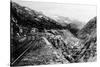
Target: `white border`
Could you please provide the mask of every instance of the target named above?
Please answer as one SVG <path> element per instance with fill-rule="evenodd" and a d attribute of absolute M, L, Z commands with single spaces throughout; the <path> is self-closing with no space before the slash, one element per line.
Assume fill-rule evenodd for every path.
<path fill-rule="evenodd" d="M 0 0 L 0 22 L 1 20 L 0 25 L 0 67 L 5 67 L 9 66 L 10 56 L 10 24 L 9 26 L 10 23 L 10 19 L 9 21 L 10 17 L 10 13 L 9 15 L 10 11 L 10 3 L 9 2 L 11 1 L 7 0 Z M 100 1 L 98 0 L 25 0 L 28 1 L 36 1 L 49 2 L 64 3 L 80 4 L 81 4 L 96 5 L 97 7 L 97 20 L 98 18 L 97 23 L 98 21 L 97 26 L 97 40 L 98 38 L 97 42 L 97 46 L 98 48 L 97 49 L 98 53 L 97 51 L 98 55 L 98 59 L 97 62 L 89 63 L 91 62 L 87 63 L 78 63 L 66 64 L 62 64 L 48 65 L 39 65 L 42 67 L 52 67 L 50 66 L 55 67 L 55 66 L 62 67 L 60 66 L 67 67 L 65 66 L 72 67 L 76 67 L 74 66 L 81 67 L 79 66 L 83 67 L 87 66 L 85 67 L 98 67 L 99 66 L 100 58 L 100 44 L 99 46 L 100 42 L 99 40 L 100 40 L 99 36 L 100 38 L 99 34 L 100 34 L 99 30 L 100 28 L 99 24 L 100 26 L 100 18 L 99 20 L 100 16 L 100 8 L 99 10 L 100 6 Z M 36 67 L 35 65 L 34 67 Z"/>

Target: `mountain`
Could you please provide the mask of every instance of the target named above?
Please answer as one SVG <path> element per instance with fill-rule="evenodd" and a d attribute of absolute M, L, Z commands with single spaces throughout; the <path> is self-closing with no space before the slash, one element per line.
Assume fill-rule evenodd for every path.
<path fill-rule="evenodd" d="M 70 19 L 69 17 L 59 16 L 52 16 L 51 18 L 58 22 L 60 24 L 64 26 L 67 26 L 67 28 L 70 32 L 76 36 L 76 33 L 81 29 L 82 29 L 85 24 L 84 22 L 79 21 L 75 19 Z"/>
<path fill-rule="evenodd" d="M 17 24 L 20 25 L 24 26 L 27 27 L 25 26 L 32 28 L 30 27 L 35 27 L 39 29 L 39 30 L 44 29 L 63 29 L 68 27 L 62 25 L 58 23 L 54 20 L 46 16 L 40 12 L 34 11 L 36 10 L 30 10 L 32 9 L 22 6 L 21 6 L 18 4 L 14 2 L 11 2 L 11 14 L 12 12 L 11 16 L 15 18 L 17 21 L 18 19 Z"/>
<path fill-rule="evenodd" d="M 68 18 L 70 17 L 58 16 L 52 16 L 54 17 L 50 17 L 52 18 L 59 23 L 64 24 L 68 24 L 72 25 L 73 28 L 74 24 L 78 29 L 80 29 L 86 24 L 84 22 L 74 19 Z M 74 26 L 74 28 L 75 28 L 75 27 Z"/>
<path fill-rule="evenodd" d="M 93 36 L 91 35 L 96 35 L 96 30 L 97 17 L 93 17 L 95 18 L 90 19 L 86 25 L 80 30 L 77 32 L 77 36 L 80 38 L 84 39 L 88 37 L 89 35 Z M 93 34 L 94 32 L 95 34 Z"/>
<path fill-rule="evenodd" d="M 33 28 L 31 27 L 38 28 L 39 31 L 44 31 L 44 29 L 49 29 L 47 30 L 54 29 L 69 29 L 71 32 L 72 33 L 75 35 L 76 35 L 77 31 L 80 30 L 81 27 L 83 27 L 82 24 L 83 26 L 82 22 L 81 22 L 77 20 L 71 20 L 70 18 L 61 16 L 56 16 L 59 18 L 57 19 L 56 20 L 46 16 L 41 12 L 39 12 L 35 10 L 33 10 L 29 8 L 22 6 L 14 2 L 11 2 L 11 16 L 13 19 L 15 19 L 10 21 L 16 22 L 14 20 L 16 20 L 18 21 L 14 24 L 17 24 L 17 26 L 23 26 L 27 28 L 29 30 L 31 30 Z M 17 27 L 16 29 L 18 29 Z"/>
<path fill-rule="evenodd" d="M 96 18 L 91 19 L 82 29 L 77 28 L 79 27 L 77 26 L 82 24 L 77 24 L 78 20 L 77 22 L 73 21 L 73 24 L 72 21 L 68 18 L 60 17 L 60 19 L 61 21 L 58 21 L 46 16 L 41 12 L 36 11 L 26 7 L 20 5 L 14 2 L 11 2 L 11 11 L 10 20 L 11 24 L 10 25 L 11 29 L 10 31 L 11 37 L 10 42 L 11 40 L 11 62 L 15 61 L 13 65 L 13 66 L 34 65 L 52 64 L 56 64 L 60 63 L 61 64 L 66 63 L 70 63 L 85 62 L 89 61 L 95 57 L 97 56 L 96 53 Z M 23 50 L 27 48 L 28 47 L 29 50 L 28 51 L 20 60 L 21 61 L 16 62 L 16 56 L 18 60 L 20 53 L 24 52 Z M 62 22 L 62 19 L 63 21 L 67 20 L 72 22 L 69 23 Z M 84 36 L 87 35 L 88 37 L 84 39 Z M 29 47 L 30 47 L 32 48 L 29 49 Z M 76 34 L 77 36 L 77 37 L 75 36 Z"/>

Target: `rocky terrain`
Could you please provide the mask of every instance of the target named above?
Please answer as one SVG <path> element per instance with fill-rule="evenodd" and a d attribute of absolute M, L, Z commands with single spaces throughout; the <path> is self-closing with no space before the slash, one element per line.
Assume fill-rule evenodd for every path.
<path fill-rule="evenodd" d="M 97 53 L 96 48 L 97 44 L 96 44 L 97 42 L 96 37 L 97 39 L 96 32 L 96 19 L 97 21 L 96 17 L 93 18 L 89 21 L 87 23 L 84 27 L 80 29 L 73 27 L 73 25 L 65 23 L 60 23 L 51 18 L 44 15 L 45 14 L 40 13 L 37 11 L 31 9 L 24 6 L 22 6 L 14 2 L 11 2 L 11 26 L 11 31 L 10 29 L 11 35 L 11 53 L 14 53 L 12 52 L 18 48 L 15 46 L 21 47 L 19 46 L 31 39 L 32 40 L 34 41 L 35 39 L 35 43 L 32 43 L 33 46 L 30 51 L 28 51 L 26 55 L 23 58 L 17 65 L 19 66 L 30 65 L 35 65 L 58 64 L 76 63 L 83 62 L 91 62 L 96 61 Z M 11 54 L 11 60 L 14 58 L 13 54 Z M 28 36 L 31 36 L 31 38 L 28 38 Z"/>

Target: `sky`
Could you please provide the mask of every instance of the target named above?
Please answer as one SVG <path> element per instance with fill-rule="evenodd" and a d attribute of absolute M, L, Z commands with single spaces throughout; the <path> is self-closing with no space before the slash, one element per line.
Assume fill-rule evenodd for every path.
<path fill-rule="evenodd" d="M 24 6 L 28 7 L 37 11 L 43 12 L 44 15 L 45 13 L 45 15 L 50 17 L 59 16 L 69 17 L 69 18 L 78 20 L 86 23 L 87 22 L 92 18 L 96 16 L 96 6 L 92 5 L 87 5 L 81 4 L 83 5 L 78 4 L 74 4 L 60 3 L 49 2 L 45 2 L 31 1 L 16 0 L 12 0 L 12 1 L 17 3 L 23 6 Z"/>

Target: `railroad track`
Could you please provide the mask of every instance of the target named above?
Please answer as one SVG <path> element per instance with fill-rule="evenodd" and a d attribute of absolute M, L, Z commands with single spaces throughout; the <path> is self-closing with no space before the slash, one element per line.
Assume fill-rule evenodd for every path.
<path fill-rule="evenodd" d="M 9 64 L 12 66 L 16 66 L 21 60 L 25 55 L 31 48 L 32 46 L 33 48 L 33 44 L 37 41 L 34 40 L 33 42 L 33 40 L 31 41 L 27 44 L 25 44 L 27 45 L 22 47 L 24 47 L 24 49 L 25 50 L 22 50 L 23 52 L 21 52 L 17 58 L 12 62 Z M 15 52 L 20 52 L 21 51 L 22 48 L 21 48 L 17 51 Z"/>

